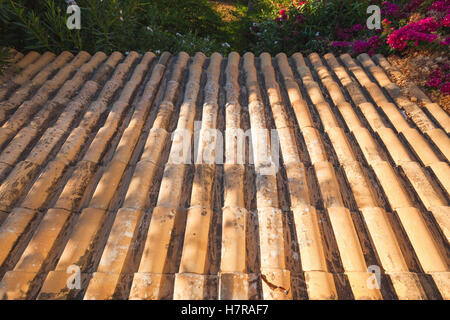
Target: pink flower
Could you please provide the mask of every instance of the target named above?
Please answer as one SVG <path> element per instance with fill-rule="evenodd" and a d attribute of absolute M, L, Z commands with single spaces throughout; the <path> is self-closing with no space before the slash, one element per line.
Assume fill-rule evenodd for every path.
<path fill-rule="evenodd" d="M 352 43 L 351 42 L 343 41 L 336 41 L 332 43 L 332 46 L 335 47 L 346 47 L 351 46 Z"/>
<path fill-rule="evenodd" d="M 353 50 L 354 54 L 360 54 L 366 52 L 369 47 L 369 43 L 365 41 L 360 40 L 356 40 L 353 44 Z"/>
<path fill-rule="evenodd" d="M 441 84 L 442 80 L 438 78 L 431 78 L 427 83 L 427 85 L 433 88 L 437 88 Z"/>
<path fill-rule="evenodd" d="M 408 3 L 409 4 L 405 7 L 405 11 L 410 12 L 416 11 L 419 7 L 424 1 L 425 0 L 413 0 Z"/>
<path fill-rule="evenodd" d="M 430 78 L 442 78 L 442 74 L 441 69 L 437 68 L 430 74 Z"/>
<path fill-rule="evenodd" d="M 441 93 L 445 94 L 446 95 L 450 94 L 450 82 L 445 82 L 441 87 L 440 89 Z"/>
<path fill-rule="evenodd" d="M 447 14 L 440 22 L 441 26 L 444 27 L 450 27 L 450 14 Z"/>
<path fill-rule="evenodd" d="M 363 26 L 361 24 L 357 24 L 353 26 L 352 29 L 353 32 L 357 32 L 363 30 Z"/>
<path fill-rule="evenodd" d="M 445 40 L 440 42 L 440 45 L 445 46 L 450 46 L 450 37 L 447 37 Z"/>
<path fill-rule="evenodd" d="M 392 17 L 398 18 L 404 16 L 399 7 L 397 4 L 386 1 L 382 3 L 383 7 L 382 11 L 381 9 L 381 14 Z"/>
<path fill-rule="evenodd" d="M 416 22 L 411 24 L 411 27 L 418 29 L 418 31 L 427 32 L 432 32 L 436 30 L 439 26 L 439 25 L 432 17 L 428 17 L 420 20 Z"/>
<path fill-rule="evenodd" d="M 351 31 L 350 33 L 338 27 L 335 28 L 335 33 L 337 37 L 337 38 L 345 40 L 347 40 L 351 38 Z"/>
<path fill-rule="evenodd" d="M 439 25 L 433 18 L 429 17 L 409 24 L 395 31 L 388 37 L 387 42 L 393 49 L 402 50 L 406 47 L 409 41 L 413 41 L 417 45 L 421 42 L 426 42 L 430 43 L 434 41 L 437 37 L 437 35 L 430 33 L 436 31 Z"/>
<path fill-rule="evenodd" d="M 449 12 L 450 10 L 450 5 L 449 1 L 435 1 L 428 9 L 428 11 L 446 12 Z"/>
<path fill-rule="evenodd" d="M 376 35 L 374 36 L 370 38 L 369 38 L 368 42 L 371 48 L 372 47 L 373 49 L 377 49 L 378 48 L 380 39 L 379 36 Z"/>

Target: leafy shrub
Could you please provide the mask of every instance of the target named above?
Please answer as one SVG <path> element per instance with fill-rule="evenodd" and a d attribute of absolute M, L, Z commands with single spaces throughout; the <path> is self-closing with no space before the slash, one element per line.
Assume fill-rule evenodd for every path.
<path fill-rule="evenodd" d="M 379 52 L 386 54 L 403 50 L 408 47 L 418 47 L 448 50 L 450 39 L 447 34 L 450 23 L 450 0 L 430 1 L 419 0 L 390 2 L 388 1 L 310 0 L 308 1 L 297 1 L 284 9 L 280 10 L 278 14 L 261 22 L 253 22 L 246 35 L 249 43 L 248 49 L 258 53 L 267 51 L 273 54 L 282 51 L 291 54 L 297 51 L 308 53 L 314 51 L 321 53 L 326 51 L 343 52 L 358 54 L 365 52 L 372 54 Z M 368 30 L 366 26 L 367 15 L 366 10 L 370 4 L 376 4 L 380 6 L 383 20 L 381 30 Z M 410 21 L 417 13 L 421 17 L 416 21 Z"/>
<path fill-rule="evenodd" d="M 176 0 L 157 0 L 152 2 L 151 10 L 147 10 L 145 18 L 153 21 L 155 25 L 161 26 L 163 29 L 181 32 L 187 30 L 202 37 L 210 36 L 214 35 L 218 39 L 226 41 L 227 35 L 224 31 L 224 24 L 219 13 L 213 9 L 209 0 L 186 0 L 182 1 Z"/>
<path fill-rule="evenodd" d="M 191 53 L 195 51 L 202 51 L 206 52 L 217 51 L 224 53 L 228 51 L 228 46 L 222 46 L 220 40 L 226 38 L 220 16 L 210 6 L 207 0 L 187 0 L 183 1 L 165 0 L 144 1 L 140 0 L 112 0 L 108 1 L 86 0 L 78 0 L 77 4 L 81 7 L 81 30 L 69 30 L 66 25 L 67 16 L 66 12 L 67 6 L 64 1 L 52 0 L 35 1 L 17 0 L 0 0 L 0 26 L 5 37 L 0 40 L 0 45 L 14 46 L 18 50 L 49 50 L 55 52 L 85 50 L 92 53 L 100 50 L 109 53 L 116 50 L 123 52 L 134 50 L 141 52 L 150 50 L 157 51 L 167 50 L 173 52 L 177 52 L 181 50 Z M 216 35 L 214 39 L 206 38 L 209 33 Z"/>
<path fill-rule="evenodd" d="M 329 42 L 338 39 L 334 33 L 335 29 L 341 26 L 347 26 L 359 23 L 367 18 L 366 10 L 371 1 L 366 1 L 336 0 L 332 1 L 326 0 L 296 1 L 285 9 L 282 9 L 277 15 L 259 23 L 257 22 L 251 25 L 247 34 L 249 42 L 249 50 L 259 53 L 265 51 L 272 53 L 283 51 L 290 54 L 297 51 L 304 51 L 309 52 L 313 51 L 324 52 L 329 46 Z"/>
<path fill-rule="evenodd" d="M 409 47 L 416 47 L 420 46 L 438 49 L 447 49 L 450 44 L 450 39 L 448 36 L 450 25 L 450 0 L 438 1 L 430 3 L 426 1 L 421 3 L 418 7 L 421 11 L 422 15 L 418 15 L 416 20 L 405 23 L 401 20 L 395 24 L 397 28 L 392 28 L 387 38 L 387 42 L 392 49 L 401 51 Z M 419 2 L 415 2 L 415 8 Z M 405 9 L 409 7 L 407 5 Z"/>
<path fill-rule="evenodd" d="M 346 52 L 354 54 L 380 52 L 386 54 L 418 46 L 447 50 L 450 43 L 448 35 L 450 0 L 394 0 L 390 1 L 374 0 L 306 0 L 241 0 L 233 2 L 235 19 L 225 24 L 209 0 L 108 0 L 78 0 L 77 4 L 81 7 L 82 30 L 69 30 L 66 26 L 66 3 L 62 0 L 0 0 L 0 28 L 2 32 L 0 46 L 11 46 L 20 51 L 35 50 L 49 50 L 54 52 L 87 50 L 92 53 L 101 50 L 109 53 L 115 50 L 123 52 L 134 50 L 141 52 L 152 50 L 156 52 L 166 50 L 176 53 L 181 50 L 189 52 L 202 51 L 208 54 L 215 51 L 225 54 L 231 50 L 242 52 L 252 51 L 258 54 L 265 51 L 274 54 L 282 51 L 291 54 L 298 51 L 323 53 L 330 50 L 337 53 Z M 383 30 L 370 30 L 366 28 L 367 8 L 371 3 L 382 6 Z M 246 6 L 253 3 L 251 12 Z"/>

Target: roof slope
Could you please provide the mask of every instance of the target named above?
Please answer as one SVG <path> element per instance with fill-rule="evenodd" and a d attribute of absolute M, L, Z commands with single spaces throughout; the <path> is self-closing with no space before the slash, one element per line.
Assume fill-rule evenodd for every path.
<path fill-rule="evenodd" d="M 159 58 L 153 54 L 89 53 L 38 54 L 34 52 L 16 57 L 19 73 L 5 75 L 0 91 L 0 295 L 3 299 L 382 299 L 450 299 L 449 247 L 450 229 L 449 195 L 450 191 L 450 117 L 420 91 L 417 95 L 426 104 L 423 108 L 406 98 L 387 75 L 396 72 L 384 57 L 361 55 L 355 60 L 348 55 L 275 56 L 231 53 L 228 57 L 163 53 Z"/>

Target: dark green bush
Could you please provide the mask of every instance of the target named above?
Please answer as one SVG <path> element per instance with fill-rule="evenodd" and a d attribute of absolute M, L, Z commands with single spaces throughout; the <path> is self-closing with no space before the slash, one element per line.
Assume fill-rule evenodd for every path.
<path fill-rule="evenodd" d="M 191 53 L 197 50 L 207 52 L 215 51 L 228 52 L 228 47 L 220 44 L 227 38 L 220 16 L 211 6 L 207 0 L 187 0 L 183 1 L 165 0 L 144 1 L 140 0 L 112 0 L 108 1 L 86 0 L 78 0 L 77 4 L 81 7 L 81 30 L 70 30 L 66 27 L 67 5 L 63 0 L 28 1 L 24 0 L 0 0 L 0 23 L 1 33 L 5 36 L 0 39 L 0 45 L 15 47 L 18 51 L 35 50 L 50 50 L 56 52 L 60 52 L 64 50 L 74 51 L 85 50 L 91 53 L 100 50 L 110 53 L 115 50 L 124 52 L 134 50 L 142 52 L 150 50 L 157 51 L 168 50 L 174 52 L 182 50 Z M 207 38 L 208 33 L 215 37 Z"/>

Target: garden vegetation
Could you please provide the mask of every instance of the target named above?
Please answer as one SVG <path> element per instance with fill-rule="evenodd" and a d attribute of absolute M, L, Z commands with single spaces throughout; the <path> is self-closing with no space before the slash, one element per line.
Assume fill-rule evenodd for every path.
<path fill-rule="evenodd" d="M 1 30 L 0 47 L 12 47 L 21 52 L 32 50 L 42 51 L 47 50 L 57 53 L 67 50 L 74 52 L 82 50 L 90 52 L 103 51 L 108 54 L 114 51 L 127 52 L 133 50 L 140 52 L 152 51 L 158 54 L 163 51 L 193 53 L 199 51 L 209 54 L 216 51 L 226 55 L 231 51 L 275 54 L 279 52 L 290 54 L 299 51 L 324 53 L 330 51 L 337 53 L 347 52 L 354 55 L 362 53 L 400 54 L 409 48 L 423 48 L 429 50 L 440 50 L 448 55 L 450 40 L 449 34 L 450 22 L 450 0 L 397 0 L 389 1 L 367 0 L 233 0 L 219 1 L 195 0 L 76 0 L 77 5 L 81 8 L 81 30 L 69 30 L 66 26 L 68 4 L 63 0 L 0 0 L 0 26 Z M 432 76 L 429 87 L 441 88 L 442 92 L 449 93 L 448 65 L 442 65 Z M 377 4 L 381 9 L 382 29 L 370 31 L 366 26 L 368 5 Z M 227 3 L 234 10 L 227 12 L 217 10 L 217 4 Z M 8 50 L 1 50 L 0 55 L 0 66 L 8 61 Z"/>

